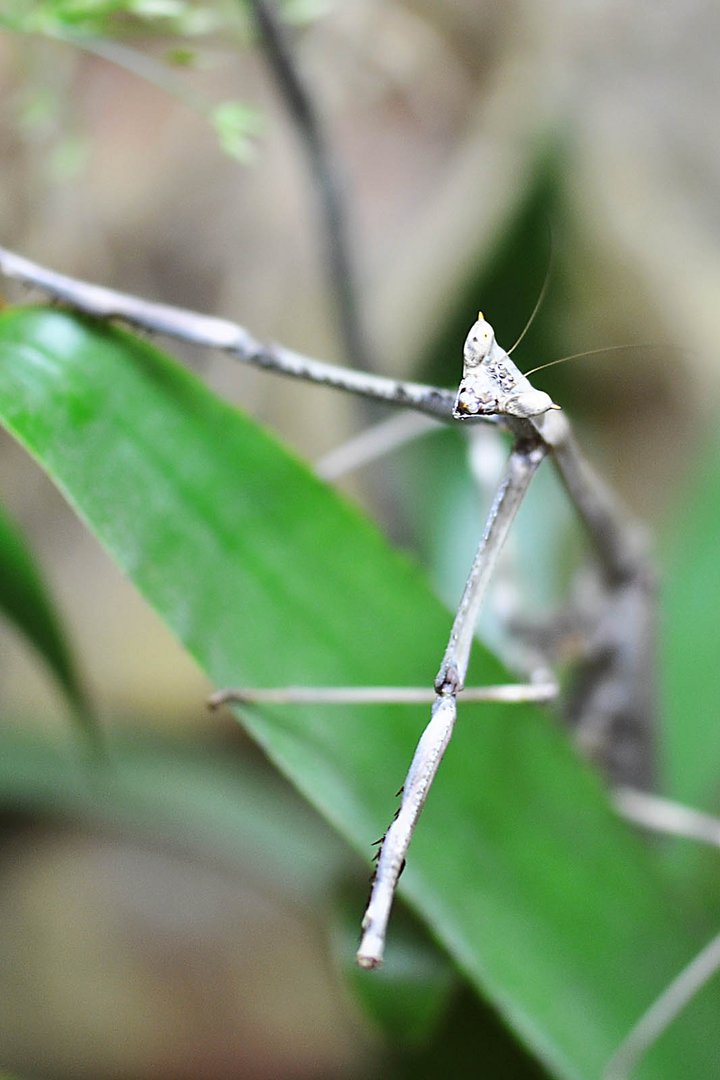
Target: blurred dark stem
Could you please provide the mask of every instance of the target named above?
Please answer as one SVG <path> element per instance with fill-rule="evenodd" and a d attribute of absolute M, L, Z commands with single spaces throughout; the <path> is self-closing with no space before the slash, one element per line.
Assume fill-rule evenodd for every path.
<path fill-rule="evenodd" d="M 360 313 L 356 271 L 349 238 L 348 215 L 340 171 L 311 95 L 299 72 L 286 31 L 271 0 L 251 0 L 250 7 L 254 15 L 261 45 L 286 109 L 295 127 L 316 184 L 323 226 L 326 263 L 330 292 L 333 297 L 347 359 L 357 368 L 374 369 L 366 332 Z"/>

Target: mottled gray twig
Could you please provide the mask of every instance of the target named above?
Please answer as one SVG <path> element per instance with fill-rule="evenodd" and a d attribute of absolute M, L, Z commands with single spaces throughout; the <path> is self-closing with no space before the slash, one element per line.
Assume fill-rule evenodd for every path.
<path fill-rule="evenodd" d="M 319 361 L 278 345 L 262 344 L 243 327 L 231 321 L 164 304 L 156 303 L 57 273 L 5 249 L 0 247 L 0 274 L 40 290 L 54 299 L 92 317 L 117 320 L 153 334 L 160 334 L 191 344 L 220 350 L 239 361 L 280 374 L 335 388 L 393 405 L 417 410 L 447 422 L 451 421 L 455 394 L 451 390 L 398 380 Z M 479 417 L 483 422 L 497 423 L 497 417 Z"/>

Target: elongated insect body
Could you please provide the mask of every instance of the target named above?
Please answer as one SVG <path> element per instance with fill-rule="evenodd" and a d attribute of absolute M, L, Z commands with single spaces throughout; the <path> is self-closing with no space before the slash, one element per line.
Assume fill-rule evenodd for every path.
<path fill-rule="evenodd" d="M 493 329 L 480 312 L 477 320 L 470 329 L 464 345 L 464 362 L 462 378 L 453 408 L 453 416 L 457 419 L 468 419 L 474 416 L 504 414 L 524 419 L 539 416 L 550 410 L 559 408 L 545 392 L 535 389 L 526 376 L 521 373 L 505 350 L 497 344 Z"/>
<path fill-rule="evenodd" d="M 621 761 L 620 781 L 625 787 L 643 766 L 651 725 L 651 686 L 655 577 L 642 530 L 623 516 L 613 497 L 578 450 L 568 422 L 545 392 L 536 390 L 496 341 L 493 329 L 481 314 L 465 338 L 463 375 L 456 395 L 445 389 L 357 371 L 319 361 L 279 346 L 264 346 L 243 327 L 229 321 L 163 305 L 61 275 L 0 247 L 0 275 L 17 279 L 94 318 L 117 319 L 137 328 L 222 351 L 238 361 L 428 415 L 442 422 L 457 420 L 492 423 L 494 415 L 514 420 L 501 425 L 514 436 L 514 444 L 498 487 L 461 597 L 434 687 L 339 687 L 220 691 L 211 702 L 360 702 L 433 700 L 430 720 L 419 742 L 402 790 L 400 807 L 382 842 L 356 960 L 367 970 L 382 964 L 387 927 L 396 888 L 418 819 L 454 728 L 458 697 L 501 702 L 554 701 L 559 689 L 543 662 L 532 671 L 530 683 L 464 689 L 477 617 L 506 538 L 535 473 L 545 457 L 550 456 L 587 531 L 598 563 L 600 604 L 597 616 L 582 609 L 571 622 L 589 642 L 589 668 L 597 668 L 598 654 L 604 659 L 599 672 L 590 676 L 583 694 L 595 732 L 599 722 L 613 739 L 623 738 L 634 756 L 615 754 L 609 762 Z M 719 965 L 720 947 L 714 938 L 648 1011 L 615 1054 L 604 1077 L 627 1076 L 640 1055 Z M 687 810 L 679 807 L 676 818 L 687 828 Z M 666 814 L 655 816 L 658 829 L 666 828 Z"/>

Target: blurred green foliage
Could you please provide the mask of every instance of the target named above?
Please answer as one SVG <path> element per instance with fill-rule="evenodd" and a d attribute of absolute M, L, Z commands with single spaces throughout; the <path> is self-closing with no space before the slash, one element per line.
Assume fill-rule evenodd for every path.
<path fill-rule="evenodd" d="M 98 746 L 99 732 L 96 719 L 85 691 L 61 621 L 40 569 L 23 535 L 0 506 L 0 612 L 30 643 L 55 677 L 66 696 L 74 717 L 84 732 L 89 735 L 94 746 Z"/>

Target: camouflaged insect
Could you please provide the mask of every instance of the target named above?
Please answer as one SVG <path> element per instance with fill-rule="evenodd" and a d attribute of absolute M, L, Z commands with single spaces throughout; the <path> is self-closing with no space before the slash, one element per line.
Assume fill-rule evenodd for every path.
<path fill-rule="evenodd" d="M 497 344 L 493 328 L 479 312 L 478 320 L 471 328 L 465 341 L 463 374 L 454 405 L 453 414 L 456 419 L 467 419 L 474 416 L 502 414 L 525 419 L 539 416 L 552 409 L 559 409 L 547 393 L 535 389 L 527 378 L 517 368 L 506 351 Z"/>

